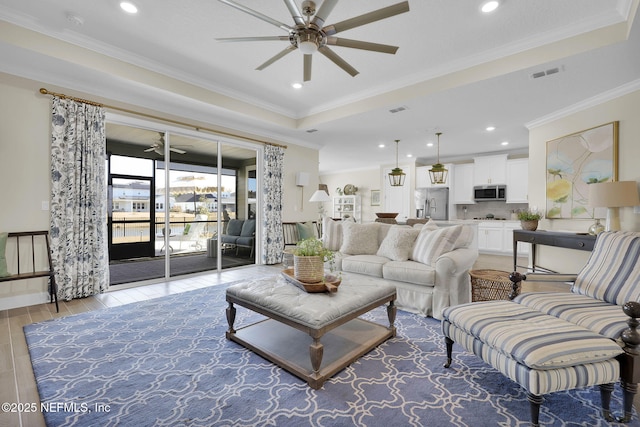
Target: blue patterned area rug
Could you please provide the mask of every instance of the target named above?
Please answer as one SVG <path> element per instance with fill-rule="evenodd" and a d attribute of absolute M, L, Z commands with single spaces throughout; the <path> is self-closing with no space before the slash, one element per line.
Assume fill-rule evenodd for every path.
<path fill-rule="evenodd" d="M 456 346 L 452 369 L 443 368 L 446 356 L 439 321 L 399 311 L 396 323 L 398 334 L 331 378 L 320 391 L 311 389 L 303 381 L 238 345 L 225 339 L 226 323 L 225 286 L 218 286 L 122 306 L 85 313 L 26 326 L 25 331 L 41 401 L 49 409 L 44 415 L 48 426 L 382 426 L 529 426 L 529 404 L 523 389 L 477 358 Z M 601 418 L 599 390 L 595 388 L 548 394 L 541 410 L 540 423 L 546 426 L 608 426 Z M 261 318 L 239 306 L 236 328 Z M 380 307 L 364 317 L 386 325 L 386 310 Z M 617 384 L 611 407 L 619 413 L 622 393 Z M 635 414 L 631 426 L 640 425 Z"/>

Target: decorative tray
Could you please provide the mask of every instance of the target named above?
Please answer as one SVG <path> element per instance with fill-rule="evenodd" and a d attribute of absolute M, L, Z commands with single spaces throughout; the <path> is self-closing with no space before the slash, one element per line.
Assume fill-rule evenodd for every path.
<path fill-rule="evenodd" d="M 282 270 L 282 276 L 289 282 L 309 293 L 313 293 L 328 292 L 333 293 L 337 292 L 339 284 L 341 283 L 341 278 L 331 275 L 325 275 L 324 281 L 313 283 L 302 282 L 295 278 L 293 268 Z"/>

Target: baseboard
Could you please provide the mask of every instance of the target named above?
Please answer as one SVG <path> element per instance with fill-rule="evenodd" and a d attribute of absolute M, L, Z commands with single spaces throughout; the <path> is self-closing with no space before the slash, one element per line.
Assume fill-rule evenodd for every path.
<path fill-rule="evenodd" d="M 40 293 L 35 293 L 11 296 L 0 298 L 0 310 L 5 310 L 24 307 L 46 303 L 50 301 L 50 295 L 46 292 L 38 292 Z"/>

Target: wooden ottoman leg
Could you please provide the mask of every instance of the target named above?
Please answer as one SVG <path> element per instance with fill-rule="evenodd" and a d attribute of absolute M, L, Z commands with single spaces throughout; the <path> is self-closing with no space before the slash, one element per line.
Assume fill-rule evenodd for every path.
<path fill-rule="evenodd" d="M 391 300 L 388 305 L 387 308 L 387 312 L 389 323 L 389 329 L 393 331 L 393 337 L 397 336 L 396 335 L 395 321 L 396 317 L 397 310 L 395 305 L 394 300 Z"/>
<path fill-rule="evenodd" d="M 323 356 L 323 345 L 318 338 L 313 338 L 313 342 L 309 348 L 311 365 L 315 375 L 317 376 L 319 372 Z"/>
<path fill-rule="evenodd" d="M 616 419 L 612 415 L 610 409 L 611 395 L 614 389 L 614 384 L 608 383 L 610 384 L 601 384 L 600 386 L 601 400 L 603 412 L 603 417 L 608 421 L 613 421 Z"/>
<path fill-rule="evenodd" d="M 447 337 L 445 337 L 446 350 L 447 354 L 447 361 L 444 366 L 445 368 L 449 368 L 451 366 L 452 360 L 452 350 L 454 342 L 451 338 Z"/>
<path fill-rule="evenodd" d="M 535 395 L 529 392 L 528 391 L 527 396 L 530 403 L 530 407 L 531 425 L 533 427 L 539 427 L 539 417 L 540 407 L 543 401 L 543 397 L 541 396 Z"/>

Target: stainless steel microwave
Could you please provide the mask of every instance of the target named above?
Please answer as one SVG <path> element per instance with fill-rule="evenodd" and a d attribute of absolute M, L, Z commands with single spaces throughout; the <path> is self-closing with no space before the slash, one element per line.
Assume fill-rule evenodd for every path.
<path fill-rule="evenodd" d="M 506 200 L 506 185 L 487 185 L 485 186 L 478 186 L 474 187 L 474 199 L 476 202 L 483 201 L 502 201 Z"/>

